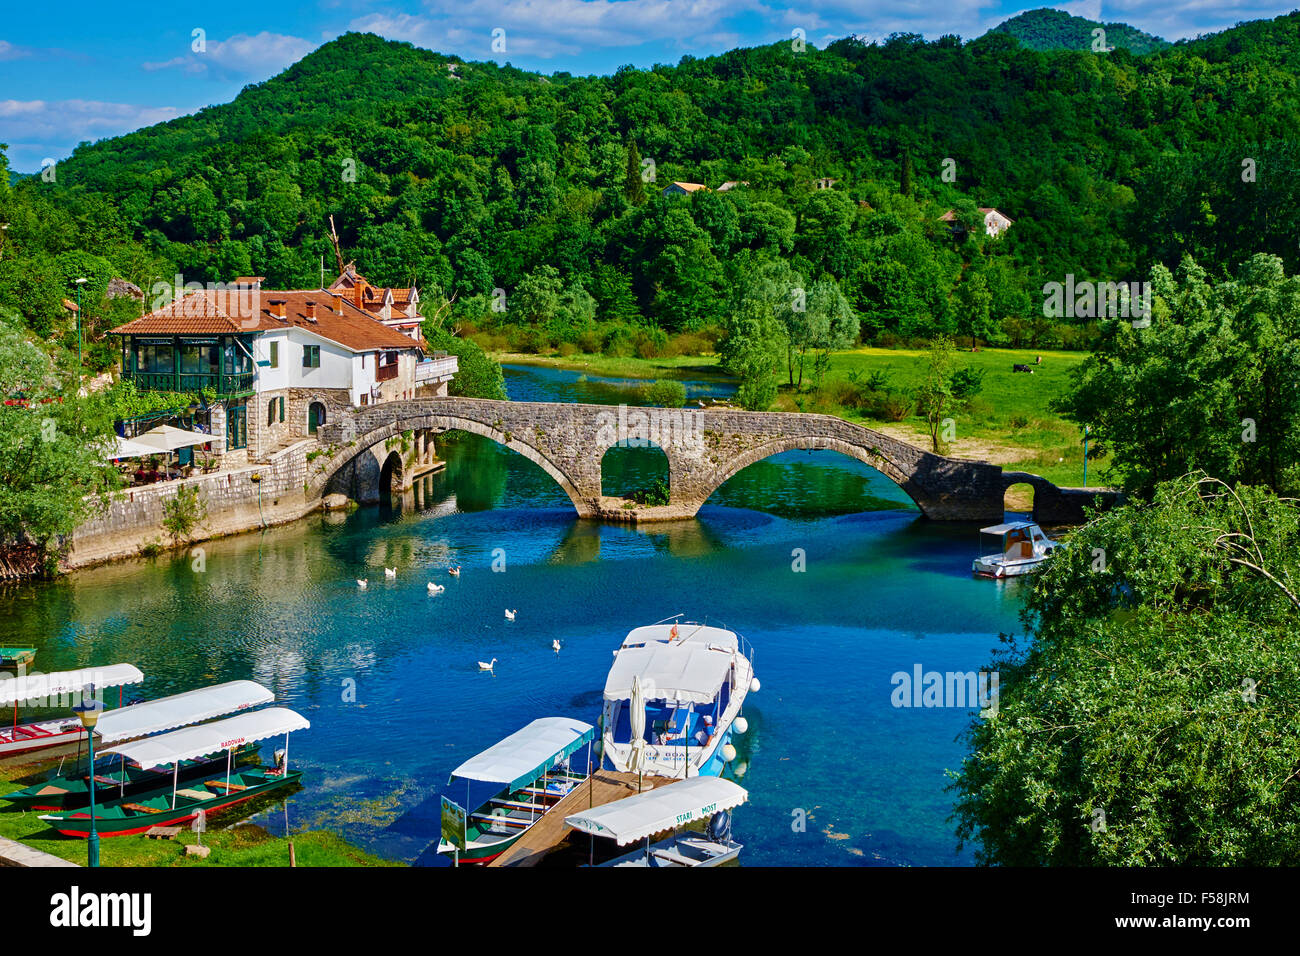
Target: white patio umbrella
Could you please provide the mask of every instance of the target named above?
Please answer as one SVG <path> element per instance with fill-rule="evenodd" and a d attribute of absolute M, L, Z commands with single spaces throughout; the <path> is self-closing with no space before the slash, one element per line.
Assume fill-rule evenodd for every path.
<path fill-rule="evenodd" d="M 147 446 L 153 454 L 162 451 L 171 451 L 179 448 L 203 444 L 211 440 L 212 436 L 167 425 L 162 425 L 135 437 L 132 441 L 140 445 Z"/>
<path fill-rule="evenodd" d="M 646 742 L 644 738 L 645 726 L 645 704 L 640 676 L 636 674 L 633 678 L 629 708 L 629 714 L 631 726 L 631 747 L 629 757 L 629 770 L 636 770 L 638 774 L 638 793 L 642 788 L 642 775 L 645 762 L 645 752 Z"/>
<path fill-rule="evenodd" d="M 115 459 L 145 457 L 157 454 L 158 450 L 150 446 L 141 444 L 131 439 L 117 437 L 113 443 L 107 450 L 105 454 L 105 459 L 110 461 Z"/>

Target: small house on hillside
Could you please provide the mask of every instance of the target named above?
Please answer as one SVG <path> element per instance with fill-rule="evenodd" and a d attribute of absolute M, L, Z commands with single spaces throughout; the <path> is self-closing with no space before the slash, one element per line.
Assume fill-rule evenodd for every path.
<path fill-rule="evenodd" d="M 831 189 L 840 180 L 828 177 L 825 177 L 815 180 L 813 184 L 816 189 L 821 190 Z"/>
<path fill-rule="evenodd" d="M 979 207 L 978 211 L 983 215 L 985 232 L 989 237 L 997 237 L 1015 222 L 995 208 L 989 207 Z M 938 218 L 947 223 L 954 234 L 964 233 L 965 229 L 964 225 L 959 222 L 954 211 L 950 209 Z"/>
<path fill-rule="evenodd" d="M 707 190 L 707 187 L 702 184 L 687 182 L 674 181 L 662 190 L 662 196 L 679 195 L 687 195 L 702 190 Z"/>
<path fill-rule="evenodd" d="M 749 181 L 727 181 L 720 185 L 717 190 L 719 192 L 726 192 L 740 186 L 749 186 Z"/>

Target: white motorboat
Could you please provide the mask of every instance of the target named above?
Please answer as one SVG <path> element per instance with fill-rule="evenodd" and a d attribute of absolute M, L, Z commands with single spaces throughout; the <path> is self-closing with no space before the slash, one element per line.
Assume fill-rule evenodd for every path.
<path fill-rule="evenodd" d="M 719 775 L 736 753 L 731 743 L 732 733 L 744 733 L 748 724 L 740 715 L 747 693 L 759 691 L 759 683 L 753 673 L 753 649 L 735 632 L 694 622 L 675 621 L 634 628 L 617 651 L 605 685 L 602 717 L 604 753 L 615 770 L 676 778 Z"/>
<path fill-rule="evenodd" d="M 972 570 L 976 575 L 999 578 L 1023 575 L 1037 570 L 1060 544 L 1050 539 L 1035 522 L 1019 521 L 981 528 L 980 534 L 998 537 L 1001 544 L 1001 552 L 980 556 L 974 560 Z"/>

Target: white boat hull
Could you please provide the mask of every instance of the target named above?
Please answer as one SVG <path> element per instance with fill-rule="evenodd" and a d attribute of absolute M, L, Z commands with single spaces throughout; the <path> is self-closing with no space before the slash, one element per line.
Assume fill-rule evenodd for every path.
<path fill-rule="evenodd" d="M 1050 553 L 1026 559 L 1007 560 L 996 557 L 975 559 L 972 569 L 975 574 L 996 578 L 1011 577 L 1034 573 L 1049 559 Z"/>
<path fill-rule="evenodd" d="M 650 846 L 648 854 L 644 848 L 599 865 L 606 867 L 716 867 L 736 859 L 744 846 L 738 843 L 718 843 L 702 837 L 671 837 Z"/>
<path fill-rule="evenodd" d="M 28 752 L 62 745 L 73 744 L 85 736 L 84 728 L 76 718 L 68 718 L 19 724 L 15 727 L 0 727 L 0 756 L 5 756 Z"/>

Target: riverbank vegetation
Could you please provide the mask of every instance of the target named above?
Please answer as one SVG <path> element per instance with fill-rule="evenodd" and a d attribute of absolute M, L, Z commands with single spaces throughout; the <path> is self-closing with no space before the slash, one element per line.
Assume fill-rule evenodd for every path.
<path fill-rule="evenodd" d="M 973 753 L 954 776 L 958 833 L 982 862 L 1009 865 L 1233 866 L 1294 864 L 1300 857 L 1300 788 L 1295 767 L 1300 745 L 1300 660 L 1295 651 L 1296 622 L 1300 617 L 1300 514 L 1294 500 L 1280 498 L 1266 489 L 1228 485 L 1199 473 L 1158 484 L 1153 497 L 1101 515 L 1072 535 L 1035 580 L 1023 617 L 1032 640 L 1011 640 L 993 666 L 1001 674 L 997 715 L 973 723 L 968 736 Z"/>
<path fill-rule="evenodd" d="M 291 839 L 273 836 L 262 827 L 254 824 L 233 824 L 225 828 L 217 817 L 202 836 L 201 843 L 211 850 L 207 858 L 186 855 L 183 846 L 201 842 L 187 827 L 174 840 L 151 840 L 139 835 L 101 839 L 101 865 L 109 867 L 227 866 L 244 867 L 290 867 L 290 839 L 293 845 L 293 859 L 297 866 L 312 867 L 365 866 L 399 866 L 403 864 L 382 859 L 351 845 L 331 832 L 314 830 L 293 833 Z M 0 836 L 75 863 L 86 865 L 86 841 L 61 836 L 40 820 L 38 812 L 0 809 Z M 0 771 L 0 794 L 28 785 L 18 781 L 30 768 L 10 768 Z"/>

